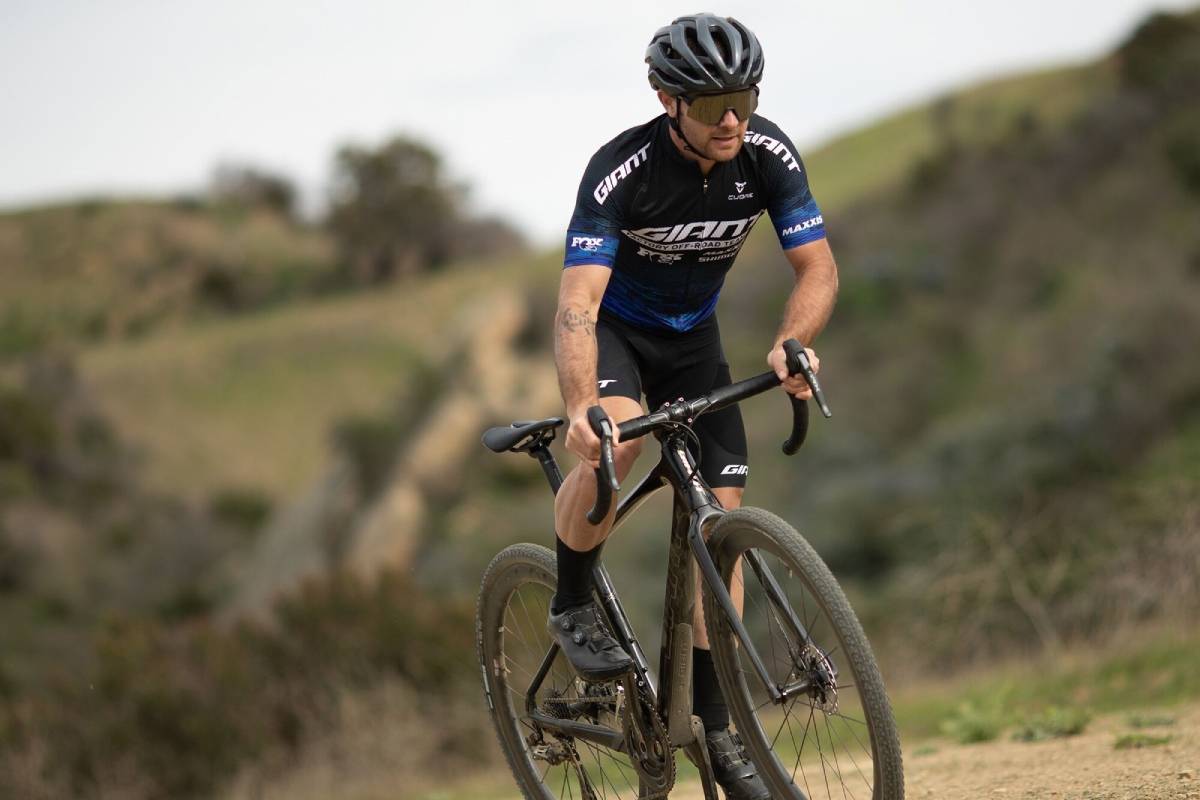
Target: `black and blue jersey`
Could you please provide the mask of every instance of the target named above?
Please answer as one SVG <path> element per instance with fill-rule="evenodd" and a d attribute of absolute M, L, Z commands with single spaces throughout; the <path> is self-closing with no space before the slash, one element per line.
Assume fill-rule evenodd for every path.
<path fill-rule="evenodd" d="M 804 167 L 791 142 L 773 122 L 752 114 L 740 153 L 730 162 L 717 162 L 707 176 L 679 152 L 669 136 L 669 118 L 665 114 L 622 133 L 595 153 L 584 174 L 567 234 L 564 267 L 598 263 L 613 270 L 600 308 L 633 325 L 654 330 L 688 331 L 713 314 L 724 279 L 755 222 L 767 211 L 774 225 L 784 250 L 825 237 L 823 218 L 812 196 Z"/>

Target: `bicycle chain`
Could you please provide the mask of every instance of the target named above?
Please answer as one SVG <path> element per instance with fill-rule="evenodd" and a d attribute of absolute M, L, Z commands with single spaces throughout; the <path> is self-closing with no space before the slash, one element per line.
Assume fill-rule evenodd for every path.
<path fill-rule="evenodd" d="M 629 755 L 633 767 L 647 787 L 646 798 L 665 798 L 674 785 L 676 774 L 676 767 L 668 734 L 654 706 L 654 702 L 645 686 L 639 685 L 634 674 L 629 672 L 623 680 L 627 698 L 623 712 L 625 737 L 631 751 Z"/>

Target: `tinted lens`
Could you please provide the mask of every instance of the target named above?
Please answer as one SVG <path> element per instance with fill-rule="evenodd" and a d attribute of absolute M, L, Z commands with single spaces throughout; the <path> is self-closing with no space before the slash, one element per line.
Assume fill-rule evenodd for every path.
<path fill-rule="evenodd" d="M 719 123 L 727 110 L 733 110 L 739 121 L 746 120 L 757 109 L 758 95 L 753 88 L 735 92 L 709 95 L 700 95 L 689 99 L 688 116 L 707 125 L 715 125 Z"/>

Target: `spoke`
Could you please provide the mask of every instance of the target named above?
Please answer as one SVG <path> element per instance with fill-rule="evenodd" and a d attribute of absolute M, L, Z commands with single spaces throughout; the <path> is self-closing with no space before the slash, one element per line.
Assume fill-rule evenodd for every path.
<path fill-rule="evenodd" d="M 777 741 L 785 726 L 787 726 L 790 734 L 791 734 L 789 719 L 791 711 L 795 704 L 794 699 L 785 711 L 784 718 L 769 747 L 769 749 L 773 750 Z M 793 745 L 795 746 L 794 736 L 792 736 Z"/>
<path fill-rule="evenodd" d="M 529 623 L 529 627 L 533 632 L 537 633 L 537 626 L 530 613 L 524 597 L 524 593 L 519 593 L 518 598 L 525 613 L 525 620 Z M 527 651 L 530 656 L 536 657 L 536 650 L 529 648 Z M 534 637 L 530 636 L 530 640 Z M 524 633 L 524 628 L 521 629 Z"/>
<path fill-rule="evenodd" d="M 863 744 L 856 731 L 848 723 L 851 721 L 857 722 L 859 721 L 836 713 L 832 715 L 841 719 L 843 725 L 853 738 L 865 755 L 873 761 L 874 756 L 870 748 Z M 865 726 L 865 722 L 859 723 Z"/>
<path fill-rule="evenodd" d="M 514 639 L 528 650 L 529 645 L 514 626 L 510 628 L 506 623 L 505 625 L 501 627 L 501 632 L 504 633 L 511 634 Z"/>
<path fill-rule="evenodd" d="M 834 764 L 834 769 L 843 791 L 843 800 L 847 800 L 846 794 L 847 789 L 840 765 L 837 752 L 837 748 L 834 742 L 833 734 L 830 728 L 827 716 L 822 721 L 825 725 L 828 739 L 833 756 Z"/>
<path fill-rule="evenodd" d="M 807 776 L 802 764 L 802 759 L 803 747 L 807 740 L 808 733 L 813 721 L 812 710 L 810 706 L 809 720 L 806 723 L 800 746 L 797 751 L 797 755 L 796 764 L 793 769 L 792 776 L 793 783 L 795 780 L 795 775 L 797 768 L 801 773 L 809 797 L 813 796 Z"/>
<path fill-rule="evenodd" d="M 863 779 L 869 793 L 873 788 L 870 780 L 868 779 L 851 752 L 848 749 L 847 754 L 856 770 Z M 842 724 L 851 734 L 857 740 L 857 736 L 852 728 L 842 719 Z M 870 756 L 869 751 L 866 755 Z M 861 748 L 861 742 L 859 744 Z"/>
<path fill-rule="evenodd" d="M 600 763 L 600 757 L 607 757 L 616 767 L 622 778 L 630 788 L 636 793 L 637 789 L 629 780 L 628 774 L 625 771 L 625 767 L 620 760 L 616 758 L 608 748 L 603 748 L 593 743 L 581 740 L 584 745 L 591 751 L 595 759 L 603 774 L 603 769 Z M 615 791 L 619 791 L 614 781 L 609 778 L 609 782 Z"/>
<path fill-rule="evenodd" d="M 505 661 L 504 665 L 506 670 L 510 670 L 514 668 L 528 677 L 528 680 L 525 688 L 528 689 L 528 684 L 532 682 L 534 674 L 530 671 L 506 654 L 502 654 Z M 524 697 L 524 692 L 520 692 L 510 686 L 510 690 L 523 699 Z"/>
<path fill-rule="evenodd" d="M 826 759 L 821 745 L 819 729 L 819 724 L 814 725 L 814 737 L 817 743 L 818 754 L 826 788 L 827 795 L 825 796 L 832 798 L 832 793 L 829 786 L 829 781 L 828 772 L 826 769 Z M 810 720 L 813 713 L 810 709 Z"/>

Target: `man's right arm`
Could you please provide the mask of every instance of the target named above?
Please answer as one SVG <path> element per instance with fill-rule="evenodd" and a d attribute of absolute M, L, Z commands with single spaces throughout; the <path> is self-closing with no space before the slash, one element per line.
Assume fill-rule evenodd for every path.
<path fill-rule="evenodd" d="M 611 273 L 611 267 L 585 264 L 563 269 L 555 325 L 555 356 L 560 388 L 570 423 L 566 443 L 567 449 L 595 465 L 599 457 L 599 442 L 587 421 L 587 409 L 598 403 L 596 323 L 600 304 Z"/>

